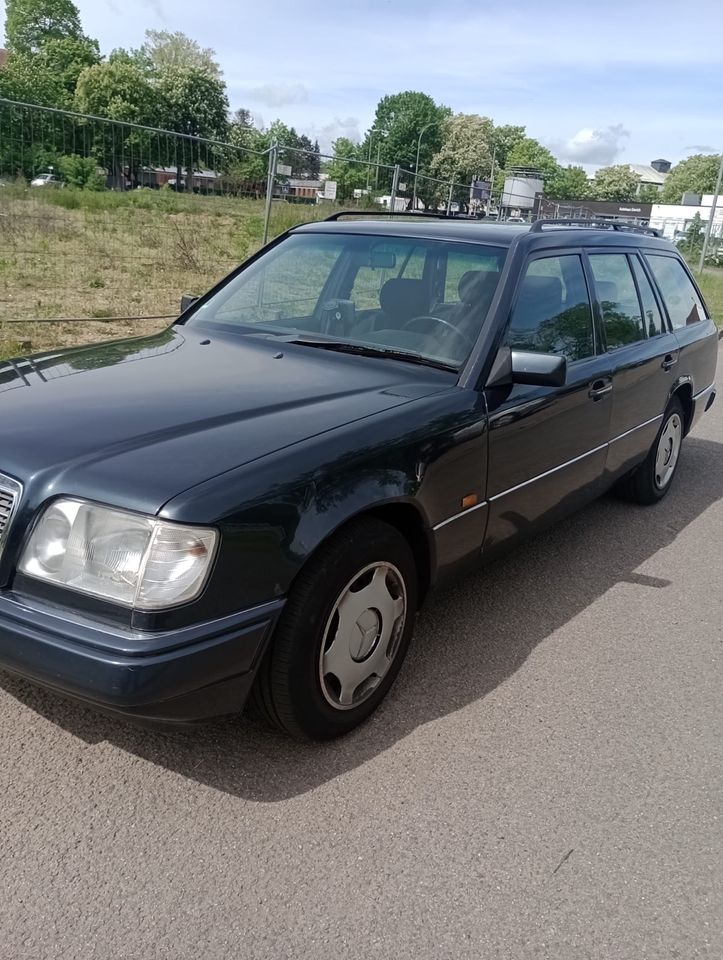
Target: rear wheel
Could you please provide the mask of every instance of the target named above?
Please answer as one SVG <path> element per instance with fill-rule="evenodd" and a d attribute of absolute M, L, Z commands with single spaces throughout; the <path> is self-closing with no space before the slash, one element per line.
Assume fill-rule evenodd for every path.
<path fill-rule="evenodd" d="M 290 594 L 253 692 L 255 702 L 265 718 L 294 736 L 326 740 L 347 733 L 369 716 L 383 699 L 399 671 L 411 638 L 417 604 L 417 572 L 411 549 L 402 535 L 394 527 L 373 518 L 361 518 L 343 529 L 323 547 L 300 574 Z"/>
<path fill-rule="evenodd" d="M 677 397 L 673 397 L 665 412 L 659 432 L 645 460 L 620 482 L 620 492 L 628 499 L 644 505 L 656 503 L 664 497 L 670 488 L 678 465 L 684 432 L 685 416 L 682 403 Z"/>

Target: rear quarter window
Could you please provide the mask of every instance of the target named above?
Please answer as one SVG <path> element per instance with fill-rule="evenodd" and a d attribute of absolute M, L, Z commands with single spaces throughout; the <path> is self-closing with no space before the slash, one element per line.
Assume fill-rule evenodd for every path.
<path fill-rule="evenodd" d="M 674 328 L 682 328 L 707 318 L 707 314 L 702 302 L 682 263 L 673 256 L 647 254 L 646 258 L 660 290 Z"/>

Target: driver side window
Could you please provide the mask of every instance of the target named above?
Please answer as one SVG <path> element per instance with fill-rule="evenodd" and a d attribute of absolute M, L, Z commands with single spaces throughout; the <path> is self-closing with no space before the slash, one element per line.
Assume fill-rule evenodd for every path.
<path fill-rule="evenodd" d="M 507 344 L 514 349 L 565 356 L 569 362 L 594 356 L 593 320 L 588 289 L 580 256 L 575 254 L 539 258 L 529 262 L 518 288 L 506 340 Z"/>

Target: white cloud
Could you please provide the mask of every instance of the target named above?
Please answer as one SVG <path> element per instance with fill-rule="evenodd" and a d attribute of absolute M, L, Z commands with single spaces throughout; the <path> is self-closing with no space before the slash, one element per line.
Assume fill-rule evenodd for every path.
<path fill-rule="evenodd" d="M 330 153 L 333 142 L 340 137 L 345 137 L 356 143 L 360 142 L 361 137 L 358 117 L 349 117 L 343 118 L 335 117 L 332 122 L 318 126 L 308 126 L 303 130 L 311 140 L 318 140 L 320 148 L 322 153 Z"/>
<path fill-rule="evenodd" d="M 247 96 L 252 99 L 271 107 L 278 107 L 287 105 L 307 102 L 309 97 L 308 89 L 301 83 L 287 84 L 267 84 L 247 90 Z"/>
<path fill-rule="evenodd" d="M 555 141 L 550 148 L 557 154 L 560 159 L 573 164 L 587 164 L 608 165 L 614 162 L 624 148 L 624 142 L 630 137 L 630 133 L 626 130 L 622 124 L 614 124 L 603 129 L 583 128 L 565 141 Z"/>

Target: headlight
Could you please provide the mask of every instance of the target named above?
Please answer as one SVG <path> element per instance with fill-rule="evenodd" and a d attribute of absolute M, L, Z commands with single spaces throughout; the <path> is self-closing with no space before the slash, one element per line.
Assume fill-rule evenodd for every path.
<path fill-rule="evenodd" d="M 217 532 L 212 529 L 190 527 L 72 499 L 58 499 L 48 506 L 34 529 L 21 558 L 19 569 L 23 574 L 141 610 L 162 609 L 193 600 L 204 587 L 216 547 Z"/>

